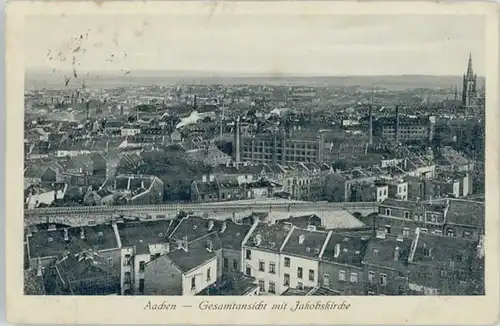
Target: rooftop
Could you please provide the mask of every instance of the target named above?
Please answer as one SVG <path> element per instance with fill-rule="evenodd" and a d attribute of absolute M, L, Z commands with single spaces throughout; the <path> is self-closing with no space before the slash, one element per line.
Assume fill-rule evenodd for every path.
<path fill-rule="evenodd" d="M 167 243 L 167 236 L 174 222 L 170 220 L 154 220 L 156 221 L 136 222 L 132 222 L 120 223 L 117 225 L 122 244 L 122 247 L 135 247 L 138 254 L 145 254 L 149 253 L 149 245 Z"/>
<path fill-rule="evenodd" d="M 325 248 L 325 250 L 322 256 L 322 260 L 327 261 L 357 266 L 362 266 L 362 261 L 365 255 L 370 237 L 365 234 L 361 235 L 342 233 L 332 233 L 332 234 Z"/>
<path fill-rule="evenodd" d="M 485 203 L 476 201 L 456 199 L 448 199 L 449 206 L 448 211 L 446 215 L 446 222 L 448 223 L 466 225 L 474 226 L 479 227 L 484 227 L 485 219 Z"/>
<path fill-rule="evenodd" d="M 65 233 L 64 229 L 52 230 L 46 230 L 34 232 L 28 238 L 29 253 L 31 259 L 39 257 L 54 257 L 62 254 L 67 250 L 71 252 L 77 251 L 83 249 L 92 248 L 95 250 L 103 250 L 117 248 L 118 244 L 116 240 L 115 233 L 110 225 L 101 224 L 103 225 L 68 228 L 68 241 L 64 239 Z M 84 238 L 82 240 L 82 232 Z"/>
<path fill-rule="evenodd" d="M 293 227 L 290 235 L 283 248 L 282 252 L 288 254 L 306 257 L 310 258 L 315 259 L 319 258 L 320 253 L 323 246 L 328 236 L 328 232 L 314 231 L 296 227 Z"/>
<path fill-rule="evenodd" d="M 188 252 L 182 249 L 178 249 L 168 253 L 157 259 L 164 259 L 163 258 L 171 260 L 174 265 L 177 266 L 182 273 L 186 273 L 199 266 L 203 265 L 216 257 L 216 252 L 208 250 L 205 246 L 199 245 L 194 246 L 189 246 Z"/>
<path fill-rule="evenodd" d="M 222 296 L 235 296 L 244 295 L 256 289 L 258 289 L 254 278 L 242 274 L 238 274 L 234 276 L 228 276 L 224 275 L 214 284 L 206 288 L 201 292 L 196 295 Z"/>
<path fill-rule="evenodd" d="M 287 235 L 291 231 L 291 227 L 283 224 L 270 224 L 258 222 L 250 237 L 247 241 L 246 246 L 253 248 L 272 251 L 278 252 L 281 246 Z"/>

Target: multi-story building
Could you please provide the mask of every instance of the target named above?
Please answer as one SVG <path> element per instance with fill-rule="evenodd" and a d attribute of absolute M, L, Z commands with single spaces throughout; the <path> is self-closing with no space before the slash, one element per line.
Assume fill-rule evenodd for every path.
<path fill-rule="evenodd" d="M 448 237 L 440 235 L 425 233 L 421 233 L 418 229 L 408 257 L 409 283 L 409 292 L 420 295 L 461 295 L 484 294 L 484 287 L 479 284 L 481 279 L 473 276 L 474 270 L 484 270 L 484 262 L 478 250 L 478 242 L 464 239 Z"/>
<path fill-rule="evenodd" d="M 395 236 L 382 231 L 378 231 L 375 237 L 371 237 L 368 243 L 363 261 L 366 280 L 365 285 L 365 294 L 372 295 L 401 295 L 406 293 L 408 288 L 408 278 L 407 261 L 412 245 L 412 238 L 408 238 L 400 236 Z"/>
<path fill-rule="evenodd" d="M 370 232 L 361 232 L 349 234 L 347 233 L 338 233 L 332 232 L 322 253 L 319 264 L 319 285 L 323 288 L 331 290 L 344 295 L 361 295 L 366 294 L 365 286 L 366 280 L 364 269 L 363 261 L 371 234 Z"/>
<path fill-rule="evenodd" d="M 256 222 L 244 240 L 242 246 L 242 261 L 243 263 L 242 270 L 247 276 L 251 276 L 258 280 L 261 295 L 264 293 L 274 295 L 279 295 L 287 289 L 281 277 L 281 259 L 280 250 L 287 236 L 291 231 L 292 225 L 276 224 L 269 224 L 260 222 Z"/>
<path fill-rule="evenodd" d="M 310 226 L 306 229 L 300 228 L 293 226 L 291 230 L 288 234 L 284 242 L 280 251 L 280 278 L 282 282 L 283 289 L 291 288 L 293 289 L 302 290 L 305 288 L 313 288 L 318 285 L 319 267 L 319 261 L 328 239 L 330 237 L 330 233 L 322 231 L 316 231 L 315 226 Z"/>

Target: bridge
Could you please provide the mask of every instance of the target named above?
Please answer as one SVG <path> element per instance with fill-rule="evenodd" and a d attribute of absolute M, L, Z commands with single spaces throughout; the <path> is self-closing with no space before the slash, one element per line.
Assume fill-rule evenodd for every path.
<path fill-rule="evenodd" d="M 151 219 L 174 218 L 181 210 L 188 213 L 205 214 L 227 213 L 285 211 L 291 212 L 310 211 L 331 211 L 346 210 L 350 212 L 365 215 L 378 211 L 378 203 L 372 202 L 339 202 L 335 203 L 323 202 L 249 201 L 241 201 L 239 202 L 224 202 L 189 204 L 132 205 L 112 206 L 90 206 L 43 208 L 29 209 L 24 211 L 24 222 L 26 226 L 46 223 L 76 226 L 109 222 L 118 216 L 122 216 L 128 218 L 143 219 L 147 220 Z"/>

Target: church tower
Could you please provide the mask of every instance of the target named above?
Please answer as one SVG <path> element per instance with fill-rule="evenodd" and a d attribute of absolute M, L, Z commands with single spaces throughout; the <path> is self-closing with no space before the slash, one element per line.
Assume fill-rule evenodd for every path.
<path fill-rule="evenodd" d="M 477 80 L 477 76 L 473 70 L 471 53 L 469 57 L 468 65 L 466 74 L 463 77 L 462 105 L 467 109 L 474 108 L 477 97 L 477 90 L 476 86 Z"/>

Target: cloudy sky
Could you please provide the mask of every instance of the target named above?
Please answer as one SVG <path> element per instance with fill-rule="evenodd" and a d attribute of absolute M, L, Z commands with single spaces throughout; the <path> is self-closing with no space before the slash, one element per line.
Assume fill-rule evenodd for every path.
<path fill-rule="evenodd" d="M 464 71 L 471 51 L 478 76 L 485 73 L 485 25 L 482 16 L 445 15 L 439 16 L 328 16 L 287 16 L 215 15 L 210 18 L 184 15 L 172 16 L 106 16 L 88 15 L 57 16 L 29 16 L 25 26 L 25 66 L 29 69 L 71 69 L 73 55 L 79 71 L 94 70 L 118 71 L 123 70 L 157 70 L 198 71 L 235 74 L 355 75 L 425 74 L 434 75 L 461 75 Z M 86 32 L 87 37 L 82 40 L 77 38 Z"/>

